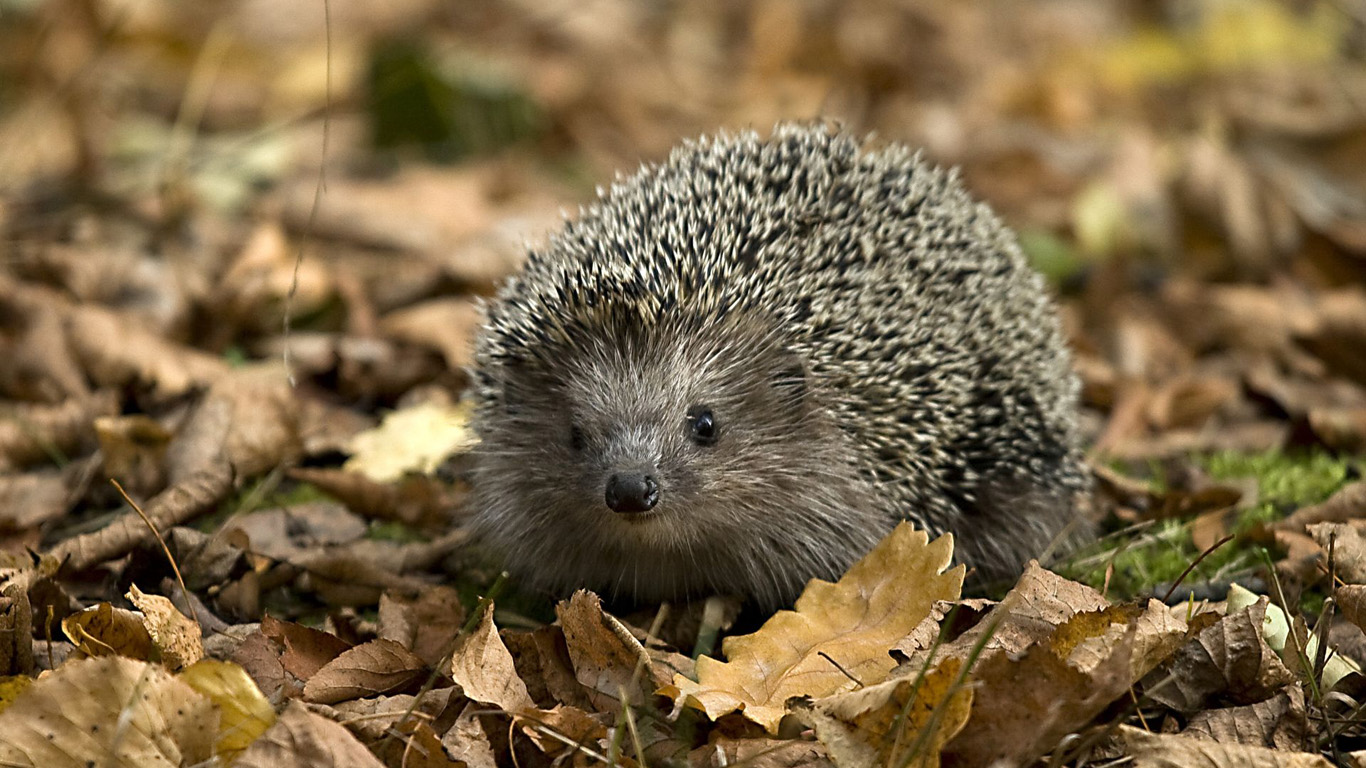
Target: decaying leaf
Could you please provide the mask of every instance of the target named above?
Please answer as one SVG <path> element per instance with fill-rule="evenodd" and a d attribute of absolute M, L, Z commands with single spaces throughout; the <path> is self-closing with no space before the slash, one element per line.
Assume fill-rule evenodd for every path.
<path fill-rule="evenodd" d="M 697 661 L 697 682 L 676 675 L 668 694 L 714 719 L 734 711 L 774 733 L 792 696 L 822 697 L 882 682 L 895 665 L 887 651 L 928 615 L 935 601 L 958 598 L 964 573 L 961 567 L 948 568 L 952 555 L 952 538 L 946 535 L 930 543 L 926 534 L 903 522 L 836 584 L 812 579 L 792 611 L 778 612 L 755 634 L 728 638 L 722 643 L 727 663 L 704 657 Z"/>
<path fill-rule="evenodd" d="M 117 655 L 148 661 L 152 652 L 152 640 L 141 615 L 134 611 L 114 607 L 107 603 L 102 603 L 68 617 L 62 622 L 62 628 L 67 637 L 84 654 L 92 657 Z"/>
<path fill-rule="evenodd" d="M 220 718 L 212 702 L 157 665 L 117 656 L 101 658 L 69 661 L 51 675 L 35 683 L 0 714 L 0 764 L 37 768 L 90 765 L 131 765 L 171 768 L 205 762 L 212 756 Z"/>
<path fill-rule="evenodd" d="M 940 749 L 961 730 L 968 720 L 973 694 L 962 673 L 965 662 L 950 657 L 924 675 L 899 677 L 865 688 L 821 699 L 806 705 L 798 705 L 799 717 L 812 725 L 818 738 L 840 768 L 874 768 L 879 765 L 938 767 Z"/>

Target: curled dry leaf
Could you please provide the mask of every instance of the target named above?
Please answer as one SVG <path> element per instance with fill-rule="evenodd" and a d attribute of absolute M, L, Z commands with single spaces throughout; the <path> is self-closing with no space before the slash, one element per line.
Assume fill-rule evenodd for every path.
<path fill-rule="evenodd" d="M 502 641 L 494 624 L 492 604 L 486 604 L 473 630 L 457 639 L 452 654 L 450 673 L 455 682 L 462 688 L 466 696 L 476 701 L 497 706 L 509 713 L 518 713 L 535 707 L 523 681 L 518 677 L 512 656 Z"/>
<path fill-rule="evenodd" d="M 722 645 L 728 663 L 702 656 L 697 663 L 697 683 L 679 675 L 665 692 L 677 701 L 701 710 L 712 720 L 735 711 L 774 734 L 785 712 L 787 699 L 796 696 L 821 698 L 883 681 L 895 665 L 888 650 L 918 625 L 937 600 L 954 600 L 960 595 L 964 571 L 961 566 L 951 568 L 952 538 L 947 535 L 928 543 L 928 535 L 903 522 L 836 584 L 812 579 L 792 611 L 778 612 L 754 634 L 727 638 Z"/>
<path fill-rule="evenodd" d="M 603 611 L 599 596 L 581 589 L 568 600 L 558 604 L 556 610 L 576 678 L 587 689 L 597 711 L 612 711 L 619 708 L 621 695 L 624 690 L 633 704 L 649 702 L 656 690 L 668 684 L 672 676 L 672 670 L 654 662 L 646 648 L 634 638 L 621 622 Z M 641 672 L 639 684 L 632 689 L 632 680 L 639 665 Z"/>
<path fill-rule="evenodd" d="M 220 718 L 212 702 L 158 666 L 127 658 L 113 657 L 69 661 L 33 685 L 0 714 L 0 765 L 30 767 L 128 765 L 171 768 L 207 762 L 212 756 Z"/>
<path fill-rule="evenodd" d="M 242 752 L 234 764 L 235 768 L 334 768 L 341 765 L 350 768 L 385 768 L 383 764 L 342 725 L 311 712 L 300 702 L 292 702 L 284 711 L 274 725 Z"/>
<path fill-rule="evenodd" d="M 159 397 L 170 398 L 185 394 L 195 388 L 204 387 L 228 373 L 229 369 L 225 361 L 201 351 L 177 344 L 125 317 L 102 307 L 87 304 L 73 307 L 66 320 L 67 336 L 76 357 L 90 377 L 102 387 L 122 388 L 134 384 L 150 386 Z"/>
<path fill-rule="evenodd" d="M 162 664 L 173 671 L 192 664 L 203 658 L 204 654 L 201 630 L 198 624 L 178 611 L 167 597 L 155 595 L 145 595 L 134 583 L 126 596 L 142 613 L 142 619 L 154 646 L 160 654 Z"/>
<path fill-rule="evenodd" d="M 459 594 L 454 588 L 438 585 L 420 593 L 416 598 L 408 599 L 386 594 L 381 596 L 379 603 L 379 636 L 399 643 L 410 650 L 430 666 L 435 667 L 442 659 L 451 639 L 457 635 L 467 618 Z"/>
<path fill-rule="evenodd" d="M 1224 768 L 1331 768 L 1331 763 L 1320 755 L 1301 752 L 1289 752 L 1239 744 L 1225 744 L 1182 735 L 1156 734 L 1128 726 L 1120 726 L 1119 735 L 1135 768 L 1188 768 L 1194 766 L 1220 766 Z"/>
<path fill-rule="evenodd" d="M 1242 744 L 1297 751 L 1304 742 L 1306 719 L 1303 690 L 1293 684 L 1267 700 L 1244 706 L 1205 710 L 1192 716 L 1182 735 L 1228 744 Z"/>
<path fill-rule="evenodd" d="M 1079 614 L 1057 628 L 1050 640 L 1030 645 L 1021 656 L 997 651 L 980 660 L 972 672 L 977 684 L 967 725 L 944 747 L 944 754 L 965 765 L 1027 764 L 1055 747 L 1065 735 L 1079 729 L 1127 691 L 1134 680 L 1140 623 L 1093 621 L 1088 614 Z M 1086 642 L 1077 642 L 1077 636 L 1089 633 Z"/>
<path fill-rule="evenodd" d="M 67 511 L 70 493 L 65 477 L 58 471 L 33 472 L 10 475 L 0 474 L 0 534 L 12 532 L 22 533 L 32 531 L 41 525 L 61 517 Z"/>
<path fill-rule="evenodd" d="M 1207 707 L 1216 700 L 1246 705 L 1266 699 L 1283 686 L 1293 681 L 1294 677 L 1264 640 L 1263 629 L 1268 603 L 1267 598 L 1260 598 L 1255 604 L 1243 610 L 1237 611 L 1204 628 L 1177 650 L 1170 662 L 1150 673 L 1143 681 L 1146 694 L 1155 701 L 1179 712 L 1192 713 Z"/>
<path fill-rule="evenodd" d="M 366 518 L 385 520 L 396 520 L 412 526 L 435 526 L 449 520 L 451 509 L 459 506 L 459 497 L 454 495 L 451 486 L 437 478 L 421 475 L 408 475 L 392 483 L 377 482 L 360 473 L 333 469 L 309 468 L 295 468 L 287 471 L 289 478 L 313 485 L 357 514 Z"/>
<path fill-rule="evenodd" d="M 114 607 L 108 603 L 102 603 L 67 617 L 62 622 L 63 632 L 82 654 L 94 657 L 117 655 L 147 661 L 152 653 L 152 640 L 141 615 L 134 611 Z"/>
<path fill-rule="evenodd" d="M 304 698 L 310 702 L 329 704 L 356 698 L 399 692 L 419 682 L 427 673 L 423 661 L 395 641 L 378 639 L 355 646 L 342 653 L 318 670 L 304 685 Z"/>
<path fill-rule="evenodd" d="M 1273 527 L 1277 530 L 1291 531 L 1305 533 L 1309 524 L 1329 522 L 1346 522 L 1353 519 L 1366 518 L 1366 482 L 1354 482 L 1340 488 L 1322 503 L 1301 508 L 1285 518 L 1276 522 Z"/>
<path fill-rule="evenodd" d="M 0 571 L 0 679 L 13 675 L 29 675 L 34 668 L 32 609 L 28 596 L 26 580 L 9 578 Z"/>

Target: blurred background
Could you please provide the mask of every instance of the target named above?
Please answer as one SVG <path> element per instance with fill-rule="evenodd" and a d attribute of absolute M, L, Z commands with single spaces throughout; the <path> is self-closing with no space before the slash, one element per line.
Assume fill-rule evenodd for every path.
<path fill-rule="evenodd" d="M 0 360 L 0 394 L 12 402 L 60 403 L 89 389 L 61 363 L 40 359 L 47 298 L 106 309 L 166 341 L 143 371 L 101 379 L 97 343 L 74 341 L 87 378 L 124 385 L 114 410 L 154 412 L 210 375 L 187 363 L 178 380 L 164 371 L 170 351 L 191 349 L 237 365 L 279 358 L 286 315 L 299 377 L 357 412 L 396 405 L 424 384 L 460 391 L 477 316 L 475 297 L 490 293 L 536 241 L 617 172 L 663 156 L 679 140 L 722 128 L 768 130 L 779 119 L 829 119 L 880 142 L 903 141 L 952 166 L 1017 229 L 1024 250 L 1057 290 L 1083 381 L 1088 436 L 1099 457 L 1155 466 L 1195 454 L 1232 456 L 1223 464 L 1169 465 L 1165 483 L 1200 488 L 1191 473 L 1258 474 L 1263 452 L 1314 449 L 1333 488 L 1356 469 L 1340 460 L 1366 451 L 1366 6 L 1362 0 L 550 0 L 273 2 L 268 0 L 0 0 Z M 1193 493 L 1162 513 L 1190 519 L 1231 502 Z"/>

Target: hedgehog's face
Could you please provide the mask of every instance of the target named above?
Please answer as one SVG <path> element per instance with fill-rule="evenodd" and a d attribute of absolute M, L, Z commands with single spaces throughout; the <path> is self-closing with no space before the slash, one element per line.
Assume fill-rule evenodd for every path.
<path fill-rule="evenodd" d="M 802 359 L 762 333 L 745 333 L 732 327 L 706 332 L 666 330 L 636 335 L 628 342 L 577 349 L 558 356 L 554 366 L 514 363 L 492 373 L 501 392 L 498 402 L 486 402 L 478 424 L 482 442 L 477 479 L 482 528 L 519 566 L 560 587 L 587 586 L 659 598 L 697 590 L 737 564 L 716 564 L 714 553 L 734 552 L 739 543 L 789 540 L 794 516 L 807 517 L 806 508 L 842 501 L 841 480 L 813 493 L 821 472 L 842 476 L 842 446 L 830 417 L 816 406 Z M 544 562 L 562 563 L 559 573 L 547 573 Z M 819 519 L 828 515 L 820 508 L 808 516 Z"/>

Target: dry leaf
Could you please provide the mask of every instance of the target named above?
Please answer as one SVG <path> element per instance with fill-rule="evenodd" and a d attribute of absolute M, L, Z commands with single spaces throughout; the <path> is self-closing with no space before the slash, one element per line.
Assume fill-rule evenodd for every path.
<path fill-rule="evenodd" d="M 821 699 L 798 707 L 799 717 L 810 724 L 840 768 L 872 768 L 891 765 L 936 768 L 939 764 L 940 750 L 966 725 L 973 700 L 972 689 L 959 677 L 965 662 L 951 657 L 923 676 L 900 677 L 858 690 Z"/>
<path fill-rule="evenodd" d="M 1263 626 L 1268 603 L 1265 597 L 1250 607 L 1231 614 L 1202 630 L 1178 650 L 1170 662 L 1151 673 L 1144 680 L 1144 690 L 1150 698 L 1177 711 L 1189 713 L 1205 709 L 1215 700 L 1244 704 L 1262 701 L 1293 680 L 1293 676 L 1263 639 Z"/>
<path fill-rule="evenodd" d="M 379 621 L 378 635 L 396 642 L 409 649 L 427 664 L 433 667 L 441 661 L 452 638 L 456 636 L 465 622 L 465 611 L 458 592 L 454 588 L 438 585 L 423 592 L 413 599 L 397 597 L 387 594 L 381 596 L 378 609 Z"/>
<path fill-rule="evenodd" d="M 263 617 L 260 624 L 262 634 L 282 647 L 284 651 L 280 657 L 280 662 L 285 670 L 298 679 L 306 681 L 328 663 L 350 648 L 350 644 L 332 634 L 291 622 L 282 622 L 268 615 Z"/>
<path fill-rule="evenodd" d="M 178 611 L 169 599 L 161 596 L 143 594 L 134 583 L 126 595 L 133 604 L 142 612 L 144 624 L 160 656 L 161 663 L 174 672 L 203 658 L 204 653 L 200 625 Z"/>
<path fill-rule="evenodd" d="M 335 768 L 342 765 L 351 768 L 385 768 L 383 764 L 340 724 L 308 711 L 302 703 L 292 702 L 270 729 L 243 751 L 234 764 L 235 768 Z"/>
<path fill-rule="evenodd" d="M 450 455 L 468 449 L 476 439 L 468 427 L 470 404 L 451 405 L 432 401 L 389 413 L 378 428 L 354 435 L 350 445 L 353 455 L 344 466 L 345 471 L 357 472 L 377 482 L 386 483 L 396 481 L 409 472 L 430 473 Z"/>
<path fill-rule="evenodd" d="M 1336 577 L 1350 584 L 1366 584 L 1366 542 L 1357 526 L 1345 523 L 1315 523 L 1307 526 L 1307 530 L 1325 554 L 1332 550 L 1335 573 Z"/>
<path fill-rule="evenodd" d="M 143 617 L 135 611 L 114 607 L 108 603 L 101 603 L 79 613 L 73 614 L 62 621 L 63 632 L 83 654 L 94 657 L 117 655 L 146 661 L 150 658 L 153 646 L 151 637 L 143 621 Z"/>
<path fill-rule="evenodd" d="M 793 610 L 778 612 L 753 635 L 729 637 L 722 643 L 727 663 L 704 657 L 697 661 L 697 683 L 677 675 L 668 696 L 705 712 L 711 720 L 738 711 L 773 734 L 785 712 L 787 699 L 797 696 L 821 698 L 883 681 L 895 664 L 887 651 L 926 617 L 936 600 L 953 600 L 959 596 L 964 572 L 961 567 L 948 568 L 952 557 L 952 537 L 945 535 L 930 543 L 926 534 L 903 522 L 836 584 L 812 579 Z"/>
<path fill-rule="evenodd" d="M 451 676 L 469 698 L 483 703 L 495 705 L 510 713 L 516 713 L 535 708 L 524 682 L 519 678 L 511 655 L 501 640 L 493 623 L 493 606 L 487 603 L 474 630 L 458 638 L 452 655 Z"/>
<path fill-rule="evenodd" d="M 1223 743 L 1270 747 L 1290 751 L 1296 750 L 1303 742 L 1306 724 L 1302 690 L 1293 684 L 1269 699 L 1245 706 L 1206 710 L 1193 715 L 1181 735 Z"/>
<path fill-rule="evenodd" d="M 624 689 L 634 705 L 651 701 L 655 691 L 668 684 L 673 671 L 653 662 L 644 646 L 633 637 L 622 623 L 602 610 L 600 598 L 591 592 L 579 590 L 567 601 L 560 602 L 556 609 L 576 678 L 588 692 L 596 711 L 612 711 L 620 707 L 620 698 Z M 631 683 L 638 665 L 642 670 L 639 683 L 633 688 Z"/>
<path fill-rule="evenodd" d="M 1238 744 L 1225 744 L 1178 735 L 1156 734 L 1128 726 L 1119 726 L 1119 734 L 1135 768 L 1191 768 L 1195 766 L 1219 766 L 1225 768 L 1331 768 L 1332 764 L 1320 755 L 1300 752 L 1291 752 Z"/>
<path fill-rule="evenodd" d="M 417 683 L 427 675 L 426 668 L 422 660 L 394 641 L 378 639 L 352 647 L 331 660 L 310 677 L 304 687 L 304 698 L 309 702 L 329 704 L 350 699 L 399 692 Z"/>
<path fill-rule="evenodd" d="M 70 660 L 22 694 L 0 714 L 0 764 L 37 768 L 90 765 L 130 765 L 171 768 L 206 762 L 211 758 L 220 720 L 212 702 L 156 665 L 121 657 Z"/>
<path fill-rule="evenodd" d="M 275 710 L 243 668 L 235 664 L 211 659 L 203 659 L 179 673 L 177 678 L 213 702 L 220 716 L 218 733 L 214 748 L 215 754 L 226 761 L 230 761 L 270 727 L 276 720 Z"/>

